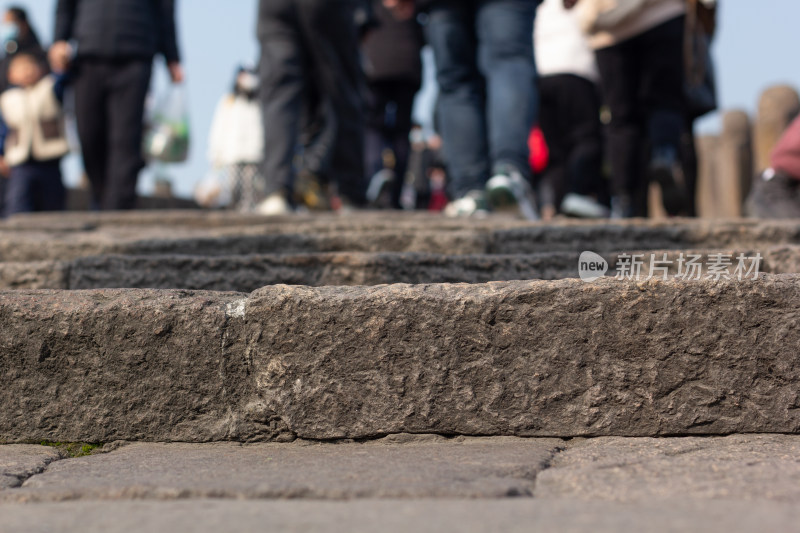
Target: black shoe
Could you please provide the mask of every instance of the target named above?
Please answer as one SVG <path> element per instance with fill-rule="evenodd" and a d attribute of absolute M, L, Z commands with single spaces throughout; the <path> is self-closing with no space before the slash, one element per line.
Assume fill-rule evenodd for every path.
<path fill-rule="evenodd" d="M 800 181 L 787 175 L 769 169 L 755 179 L 745 205 L 745 212 L 747 216 L 759 218 L 784 219 L 793 218 L 800 218 Z"/>
<path fill-rule="evenodd" d="M 649 168 L 650 181 L 658 183 L 661 189 L 663 205 L 668 215 L 677 216 L 688 214 L 689 209 L 688 196 L 682 170 L 676 154 L 674 150 L 654 151 Z"/>

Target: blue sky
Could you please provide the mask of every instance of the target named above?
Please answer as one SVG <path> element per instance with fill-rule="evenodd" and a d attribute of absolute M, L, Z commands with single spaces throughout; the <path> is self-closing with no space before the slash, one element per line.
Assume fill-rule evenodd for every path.
<path fill-rule="evenodd" d="M 167 173 L 173 177 L 176 193 L 185 196 L 190 195 L 196 182 L 203 178 L 207 170 L 206 156 L 207 134 L 217 102 L 231 84 L 235 67 L 242 62 L 256 63 L 258 50 L 255 34 L 257 0 L 178 0 L 179 22 L 179 35 L 186 71 L 192 126 L 192 152 L 187 163 L 169 168 Z M 788 83 L 800 88 L 800 62 L 796 56 L 800 47 L 800 0 L 721 0 L 720 29 L 714 48 L 721 104 L 726 109 L 744 109 L 754 114 L 760 92 L 766 87 L 779 83 Z M 46 43 L 51 40 L 56 0 L 21 0 L 13 3 L 27 6 L 34 26 Z M 79 162 L 74 158 L 64 167 L 68 182 L 75 183 L 79 174 Z M 715 132 L 719 123 L 718 117 L 712 116 L 698 124 L 701 133 Z M 155 88 L 165 85 L 163 66 L 158 63 Z M 152 179 L 149 173 L 142 178 L 140 188 L 145 191 L 151 187 Z"/>

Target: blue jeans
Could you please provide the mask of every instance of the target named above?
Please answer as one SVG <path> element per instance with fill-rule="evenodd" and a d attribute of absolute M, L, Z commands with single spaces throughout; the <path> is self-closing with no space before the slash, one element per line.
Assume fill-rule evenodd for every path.
<path fill-rule="evenodd" d="M 434 3 L 430 9 L 426 37 L 434 52 L 440 94 L 437 111 L 438 122 L 449 172 L 449 192 L 452 198 L 458 198 L 473 190 L 482 190 L 492 173 L 507 165 L 512 166 L 526 177 L 530 176 L 527 141 L 530 130 L 536 118 L 538 99 L 532 37 L 535 12 L 540 0 L 461 0 L 454 2 L 444 0 Z"/>

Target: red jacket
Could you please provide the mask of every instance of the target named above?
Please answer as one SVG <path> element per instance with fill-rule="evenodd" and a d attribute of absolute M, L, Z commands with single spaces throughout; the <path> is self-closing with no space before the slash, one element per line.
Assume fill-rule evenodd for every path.
<path fill-rule="evenodd" d="M 773 169 L 780 171 L 796 179 L 800 179 L 800 115 L 790 125 L 784 133 L 778 143 L 771 155 L 771 165 Z"/>

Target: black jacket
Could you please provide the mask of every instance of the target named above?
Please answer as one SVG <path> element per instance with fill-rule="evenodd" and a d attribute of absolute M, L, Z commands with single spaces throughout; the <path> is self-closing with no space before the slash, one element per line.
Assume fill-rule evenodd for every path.
<path fill-rule="evenodd" d="M 160 52 L 168 62 L 180 61 L 177 44 L 175 22 L 175 0 L 58 0 L 54 35 L 55 41 L 75 39 L 78 44 L 78 55 L 82 57 L 96 57 L 113 59 L 124 58 L 151 58 Z"/>
<path fill-rule="evenodd" d="M 389 10 L 383 7 L 381 0 L 375 0 L 374 11 L 377 22 L 376 27 L 368 33 L 363 45 L 365 73 L 369 81 L 409 81 L 417 84 L 421 82 L 422 73 L 421 50 L 424 44 L 424 39 L 421 27 L 415 18 L 403 21 L 396 20 Z"/>

